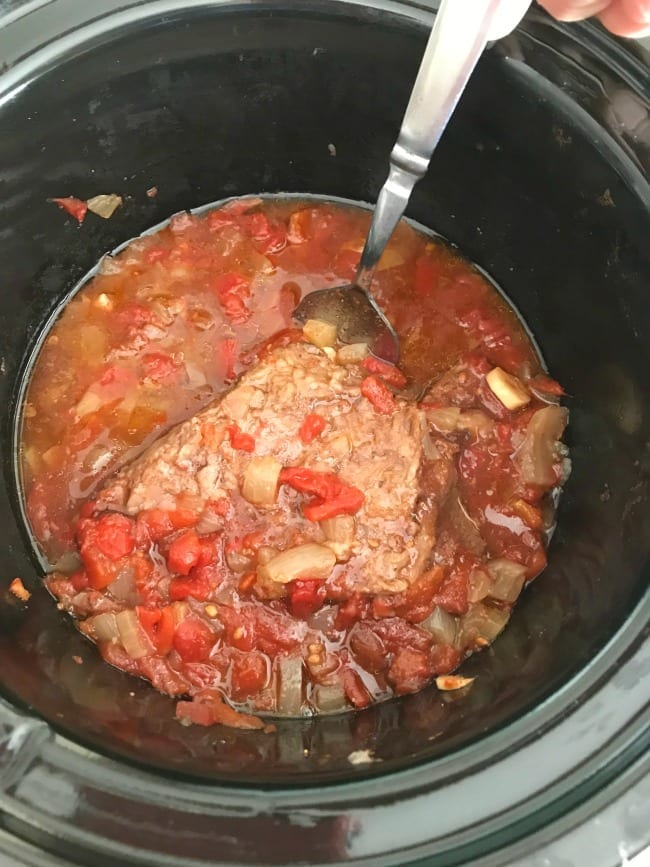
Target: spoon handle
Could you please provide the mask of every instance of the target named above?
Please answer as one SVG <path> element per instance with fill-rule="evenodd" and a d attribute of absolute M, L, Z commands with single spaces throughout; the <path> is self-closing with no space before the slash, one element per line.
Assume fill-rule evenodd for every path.
<path fill-rule="evenodd" d="M 355 282 L 363 289 L 368 290 L 377 264 L 396 226 L 406 209 L 413 187 L 426 173 L 431 156 L 451 116 L 473 70 L 487 42 L 496 31 L 500 36 L 516 26 L 530 4 L 530 0 L 442 0 L 421 63 L 396 143 L 391 153 L 389 174 L 380 192 Z"/>

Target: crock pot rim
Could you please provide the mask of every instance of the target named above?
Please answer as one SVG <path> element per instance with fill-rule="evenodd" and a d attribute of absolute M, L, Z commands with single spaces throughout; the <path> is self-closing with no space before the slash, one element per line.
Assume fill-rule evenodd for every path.
<path fill-rule="evenodd" d="M 644 624 L 647 620 L 649 593 L 645 594 L 626 623 L 599 654 L 600 670 L 596 672 L 590 667 L 589 671 L 593 676 L 589 683 L 585 683 L 581 694 L 588 693 L 587 702 L 602 688 L 616 685 L 616 689 L 634 693 L 624 681 L 633 675 L 627 668 L 632 653 L 640 651 L 641 657 L 636 657 L 636 661 L 647 662 L 650 658 L 650 649 L 644 634 Z M 285 809 L 293 811 L 298 802 L 298 814 L 306 808 L 305 801 L 310 789 L 301 786 L 300 792 L 294 791 L 295 798 L 286 797 L 291 790 L 281 788 L 262 791 L 232 786 L 217 786 L 211 781 L 208 801 L 214 801 L 226 792 L 230 801 L 239 795 L 250 804 L 251 795 L 257 799 L 260 812 L 264 812 L 264 805 L 273 804 L 273 809 Z M 647 722 L 647 708 L 641 705 L 626 727 L 621 728 L 617 734 L 610 732 L 602 747 L 614 740 L 621 739 L 631 748 L 630 759 L 624 766 L 645 772 L 649 765 L 648 755 L 643 758 L 642 751 L 648 737 Z M 88 757 L 82 749 L 58 734 L 51 738 L 44 738 L 39 755 L 44 759 L 55 761 L 57 765 L 75 773 L 81 779 L 85 778 L 89 768 Z M 398 12 L 403 15 L 406 7 L 414 21 L 425 22 L 431 14 L 422 4 L 396 0 L 379 1 L 372 4 L 373 8 Z M 0 75 L 0 90 L 8 81 L 7 93 L 12 92 L 15 87 L 29 80 L 29 61 L 38 62 L 35 56 L 31 54 Z M 368 803 L 368 786 L 372 786 L 373 779 L 346 783 L 340 783 L 325 790 L 332 796 L 324 800 L 339 806 L 342 800 L 342 789 L 346 789 L 346 795 L 353 800 L 364 788 L 364 802 Z M 432 765 L 452 758 L 457 754 L 453 753 L 429 764 L 391 773 L 382 777 L 382 784 L 387 781 L 398 782 L 408 775 L 410 781 L 408 785 L 410 793 L 418 794 L 416 775 L 430 770 Z M 112 773 L 119 775 L 120 762 L 102 758 L 99 770 L 103 777 L 102 783 L 108 782 Z M 593 37 L 599 45 L 607 37 L 595 25 L 585 24 L 580 27 L 585 38 Z M 548 709 L 551 703 L 570 686 L 578 684 L 585 673 L 581 672 L 560 690 L 535 710 Z M 558 713 L 548 719 L 548 729 L 555 728 L 555 724 L 576 715 L 585 705 L 570 709 L 563 717 Z M 196 7 L 197 3 L 156 0 L 150 7 L 171 6 L 175 9 Z M 589 778 L 593 782 L 597 773 L 603 773 L 603 768 L 599 766 L 599 754 L 595 752 L 592 757 L 593 762 Z M 15 720 L 17 715 L 7 706 L 0 705 L 0 719 Z M 631 86 L 640 86 L 639 80 L 634 81 L 635 63 L 627 64 L 626 76 L 630 81 Z M 44 3 L 33 4 L 25 14 L 33 14 L 56 0 L 45 0 Z M 228 0 L 217 0 L 204 4 L 199 0 L 199 5 L 222 5 L 232 7 Z M 360 7 L 360 0 L 334 0 L 343 5 Z M 148 785 L 159 779 L 155 773 L 135 772 L 146 776 Z M 392 798 L 402 788 L 398 786 L 381 794 Z M 202 789 L 205 795 L 205 787 L 203 783 L 184 784 L 197 790 Z M 616 773 L 621 773 L 621 766 L 614 767 L 610 761 L 611 777 Z M 310 790 L 319 794 L 319 802 L 323 802 L 323 788 Z M 638 681 L 636 691 L 642 692 L 648 676 L 645 681 Z M 317 9 L 332 5 L 327 3 L 314 3 L 312 8 Z M 117 7 L 120 3 L 110 0 L 102 5 Z M 8 812 L 20 819 L 13 808 L 8 803 Z M 495 737 L 509 731 L 509 727 L 488 737 Z M 83 39 L 84 25 L 80 24 L 78 34 Z M 535 738 L 534 725 L 526 737 Z M 477 744 L 471 744 L 457 753 L 472 749 Z M 511 726 L 518 726 L 524 718 L 515 721 Z M 273 2 L 273 6 L 282 7 L 282 2 Z M 145 7 L 146 3 L 137 3 L 137 8 Z M 576 799 L 575 803 L 584 803 L 584 798 Z M 414 857 L 422 857 L 425 853 L 414 853 Z M 620 664 L 620 655 L 628 657 Z M 558 778 L 557 785 L 568 779 Z M 548 788 L 544 788 L 544 796 L 548 795 Z M 641 62 L 635 70 L 640 73 Z M 3 38 L 0 32 L 0 50 Z M 619 655 L 614 658 L 614 648 Z M 373 863 L 383 863 L 374 858 Z M 175 795 L 180 794 L 175 786 Z M 604 657 L 609 657 L 610 665 Z M 617 754 L 620 759 L 621 750 Z"/>

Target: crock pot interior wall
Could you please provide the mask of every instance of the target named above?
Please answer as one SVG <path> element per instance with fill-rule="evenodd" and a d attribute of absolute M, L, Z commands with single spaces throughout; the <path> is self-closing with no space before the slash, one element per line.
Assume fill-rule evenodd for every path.
<path fill-rule="evenodd" d="M 469 694 L 459 700 L 432 690 L 355 715 L 279 724 L 277 735 L 181 728 L 173 719 L 173 703 L 142 683 L 106 666 L 39 586 L 39 574 L 20 520 L 14 489 L 11 430 L 18 380 L 31 347 L 52 310 L 101 254 L 177 211 L 232 195 L 266 191 L 311 192 L 372 201 L 378 191 L 423 46 L 425 31 L 403 18 L 370 10 L 327 12 L 319 4 L 293 3 L 289 10 L 269 4 L 208 8 L 100 36 L 42 71 L 0 106 L 0 305 L 2 448 L 6 488 L 0 496 L 5 541 L 0 583 L 19 575 L 34 594 L 25 610 L 6 596 L 0 609 L 0 677 L 5 695 L 81 743 L 163 770 L 256 783 L 327 782 L 349 775 L 348 753 L 369 747 L 384 761 L 366 772 L 385 772 L 459 746 L 528 711 L 592 659 L 624 621 L 647 582 L 648 324 L 647 192 L 621 146 L 594 131 L 593 122 L 526 65 L 554 57 L 543 44 L 549 25 L 533 17 L 527 32 L 486 55 L 435 156 L 430 173 L 418 188 L 408 214 L 451 239 L 500 282 L 535 334 L 552 371 L 570 394 L 573 473 L 564 496 L 546 573 L 525 593 L 504 636 L 464 667 L 478 678 Z M 108 222 L 90 216 L 81 228 L 45 200 L 51 196 L 86 196 L 118 191 L 126 205 Z M 580 72 L 564 70 L 567 93 L 581 87 Z M 152 200 L 144 192 L 155 184 L 160 192 Z"/>

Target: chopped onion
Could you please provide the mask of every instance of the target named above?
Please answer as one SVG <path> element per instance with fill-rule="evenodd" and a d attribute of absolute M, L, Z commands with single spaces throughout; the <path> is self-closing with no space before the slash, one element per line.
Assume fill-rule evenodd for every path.
<path fill-rule="evenodd" d="M 134 570 L 131 565 L 127 565 L 121 568 L 114 581 L 109 584 L 107 588 L 113 597 L 128 604 L 134 604 L 136 601 L 137 592 L 135 583 Z"/>
<path fill-rule="evenodd" d="M 321 320 L 309 319 L 303 327 L 303 333 L 307 340 L 316 346 L 322 348 L 335 345 L 337 337 L 337 329 L 335 325 Z"/>
<path fill-rule="evenodd" d="M 227 550 L 225 556 L 227 564 L 230 570 L 235 573 L 240 574 L 250 570 L 253 565 L 253 559 L 249 556 L 240 551 L 232 550 Z"/>
<path fill-rule="evenodd" d="M 301 579 L 314 579 L 319 580 L 326 579 L 330 574 L 336 562 L 336 557 L 333 551 L 327 546 L 313 543 L 308 543 L 284 551 L 273 558 L 266 563 L 258 567 L 258 572 L 263 579 L 282 584 Z"/>
<path fill-rule="evenodd" d="M 171 604 L 172 613 L 173 613 L 175 625 L 177 625 L 189 616 L 190 612 L 190 607 L 188 603 L 183 601 L 176 601 Z"/>
<path fill-rule="evenodd" d="M 486 381 L 490 389 L 500 402 L 509 410 L 514 411 L 528 404 L 531 398 L 530 394 L 523 384 L 517 377 L 510 374 L 499 367 L 494 367 L 486 376 Z"/>
<path fill-rule="evenodd" d="M 327 540 L 327 546 L 335 553 L 337 561 L 344 561 L 349 559 L 355 539 L 355 520 L 353 516 L 349 515 L 340 515 L 326 519 L 320 522 L 320 526 Z"/>
<path fill-rule="evenodd" d="M 492 587 L 489 595 L 498 600 L 510 602 L 514 602 L 520 594 L 526 575 L 526 567 L 513 561 L 499 558 L 491 561 L 486 565 L 493 580 Z"/>
<path fill-rule="evenodd" d="M 137 616 L 134 610 L 130 609 L 126 609 L 115 615 L 120 639 L 125 650 L 133 659 L 138 659 L 150 655 L 153 651 L 148 645 L 145 634 L 139 624 Z"/>
<path fill-rule="evenodd" d="M 436 678 L 436 685 L 439 690 L 444 691 L 457 690 L 469 686 L 474 682 L 475 678 L 470 678 L 454 675 L 444 675 Z"/>
<path fill-rule="evenodd" d="M 106 612 L 90 618 L 86 622 L 91 626 L 93 635 L 96 640 L 100 642 L 111 642 L 117 640 L 120 636 L 115 614 L 111 612 Z"/>
<path fill-rule="evenodd" d="M 317 711 L 323 713 L 332 713 L 346 709 L 347 705 L 346 695 L 342 683 L 328 685 L 318 684 L 314 686 L 311 697 Z"/>
<path fill-rule="evenodd" d="M 75 410 L 77 417 L 81 418 L 86 415 L 97 410 L 102 406 L 103 400 L 96 392 L 91 389 L 88 389 L 77 404 Z"/>
<path fill-rule="evenodd" d="M 457 427 L 461 411 L 459 407 L 452 406 L 448 407 L 430 408 L 425 408 L 425 414 L 429 423 L 433 425 L 436 430 L 444 434 L 453 432 Z"/>
<path fill-rule="evenodd" d="M 491 607 L 479 602 L 471 606 L 469 610 L 460 620 L 461 629 L 459 646 L 464 647 L 484 643 L 491 643 L 504 628 L 510 616 L 510 611 Z"/>
<path fill-rule="evenodd" d="M 427 460 L 438 460 L 440 457 L 440 453 L 430 435 L 427 423 L 424 417 L 420 416 L 420 424 L 422 432 L 422 446 L 423 452 Z"/>
<path fill-rule="evenodd" d="M 457 425 L 459 429 L 467 431 L 477 437 L 481 434 L 486 434 L 494 427 L 494 422 L 483 410 L 471 409 L 461 412 L 458 418 Z"/>
<path fill-rule="evenodd" d="M 116 194 L 101 194 L 88 199 L 86 203 L 89 210 L 102 218 L 107 219 L 111 217 L 115 211 L 123 202 L 122 197 Z"/>
<path fill-rule="evenodd" d="M 455 641 L 457 629 L 457 619 L 440 607 L 436 606 L 431 614 L 425 620 L 418 624 L 419 627 L 424 629 L 432 635 L 435 643 L 447 645 L 453 645 Z"/>
<path fill-rule="evenodd" d="M 470 603 L 478 602 L 491 594 L 492 588 L 492 581 L 491 577 L 485 570 L 478 568 L 473 568 L 470 574 L 468 592 L 468 599 Z"/>
<path fill-rule="evenodd" d="M 278 661 L 278 688 L 277 709 L 278 713 L 289 716 L 299 716 L 302 704 L 303 663 L 301 657 L 281 657 Z"/>
<path fill-rule="evenodd" d="M 384 251 L 377 265 L 377 271 L 379 272 L 400 266 L 405 262 L 404 258 L 400 252 L 393 248 L 389 247 L 384 250 Z"/>
<path fill-rule="evenodd" d="M 539 410 L 532 416 L 525 433 L 524 438 L 516 453 L 515 458 L 520 470 L 522 480 L 527 484 L 552 485 L 556 481 L 554 466 L 559 456 L 559 449 L 558 444 L 568 420 L 568 410 L 564 407 L 550 405 Z"/>
<path fill-rule="evenodd" d="M 272 506 L 276 501 L 279 477 L 282 467 L 281 463 L 275 458 L 271 456 L 263 456 L 250 459 L 245 471 L 242 487 L 242 495 L 249 502 L 257 506 Z"/>
<path fill-rule="evenodd" d="M 342 346 L 337 353 L 337 360 L 339 364 L 355 364 L 360 363 L 368 356 L 369 352 L 367 343 L 354 343 Z"/>
<path fill-rule="evenodd" d="M 69 551 L 61 555 L 51 567 L 52 571 L 58 571 L 66 573 L 71 573 L 81 568 L 82 562 L 79 553 L 75 551 Z"/>

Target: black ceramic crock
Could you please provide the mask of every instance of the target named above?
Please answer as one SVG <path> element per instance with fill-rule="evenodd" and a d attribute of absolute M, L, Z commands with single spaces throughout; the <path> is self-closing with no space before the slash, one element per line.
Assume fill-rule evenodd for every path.
<path fill-rule="evenodd" d="M 374 201 L 433 16 L 428 3 L 352 0 L 151 0 L 55 0 L 0 4 L 0 244 L 0 399 L 3 484 L 0 493 L 0 848 L 14 864 L 401 864 L 536 863 L 532 855 L 629 792 L 637 793 L 613 841 L 585 836 L 577 863 L 608 866 L 623 843 L 629 856 L 649 841 L 642 803 L 647 790 L 648 606 L 650 423 L 650 227 L 647 173 L 650 144 L 646 64 L 637 50 L 616 41 L 593 25 L 560 26 L 534 9 L 516 33 L 487 51 L 408 211 L 411 217 L 443 234 L 496 279 L 529 324 L 554 375 L 569 392 L 573 471 L 561 504 L 548 569 L 524 595 L 505 634 L 464 668 L 478 678 L 467 698 L 444 698 L 433 689 L 356 714 L 280 723 L 276 735 L 183 727 L 173 720 L 173 702 L 103 663 L 44 591 L 22 518 L 15 469 L 15 425 L 21 377 L 46 322 L 68 292 L 102 254 L 177 211 L 238 194 L 287 191 Z M 114 192 L 124 196 L 125 206 L 110 220 L 88 219 L 81 228 L 46 199 Z M 33 592 L 26 607 L 4 591 L 16 575 Z"/>

